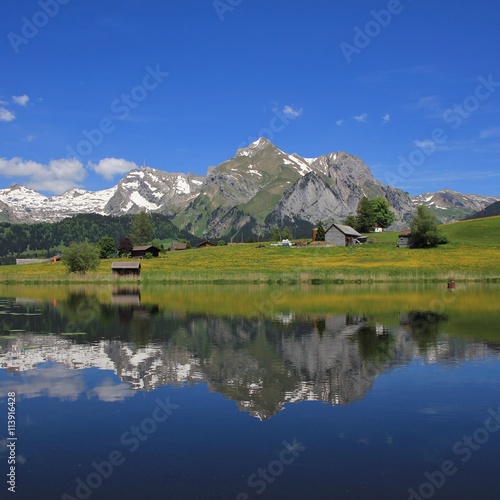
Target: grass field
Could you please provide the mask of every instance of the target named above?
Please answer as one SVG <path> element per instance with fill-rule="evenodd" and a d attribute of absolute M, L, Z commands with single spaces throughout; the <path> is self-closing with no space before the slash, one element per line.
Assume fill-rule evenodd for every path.
<path fill-rule="evenodd" d="M 174 252 L 169 252 L 160 258 L 143 260 L 140 279 L 118 279 L 123 282 L 162 283 L 225 282 L 229 283 L 324 282 L 357 281 L 369 282 L 454 280 L 461 281 L 479 280 L 483 281 L 500 279 L 500 216 L 440 226 L 442 230 L 449 238 L 449 243 L 433 249 L 419 249 L 397 248 L 397 233 L 390 232 L 370 234 L 369 238 L 373 243 L 352 247 L 274 247 L 266 243 L 264 248 L 256 248 L 257 244 L 249 244 Z M 27 282 L 31 283 L 102 282 L 116 282 L 110 271 L 111 260 L 102 260 L 97 272 L 83 276 L 69 275 L 63 263 L 50 263 L 0 267 L 0 282 L 5 283 Z"/>

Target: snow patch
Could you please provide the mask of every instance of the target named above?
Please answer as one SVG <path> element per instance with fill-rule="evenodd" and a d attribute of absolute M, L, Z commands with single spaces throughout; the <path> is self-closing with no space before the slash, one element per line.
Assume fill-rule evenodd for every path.
<path fill-rule="evenodd" d="M 123 183 L 122 186 L 127 189 L 135 189 L 139 188 L 139 182 L 137 181 L 128 181 L 130 182 Z"/>
<path fill-rule="evenodd" d="M 298 166 L 298 173 L 303 176 L 308 173 L 312 171 L 311 167 L 304 161 L 293 155 L 288 155 L 288 160 L 286 159 L 282 160 L 287 164 L 293 164 L 297 166 Z"/>
<path fill-rule="evenodd" d="M 313 163 L 318 159 L 316 158 L 303 158 L 308 165 L 312 165 L 312 163 Z"/>
<path fill-rule="evenodd" d="M 184 177 L 180 176 L 177 177 L 176 189 L 177 193 L 182 193 L 187 194 L 191 193 L 191 188 L 189 184 Z"/>
<path fill-rule="evenodd" d="M 131 201 L 136 205 L 141 208 L 144 208 L 150 210 L 156 210 L 160 207 L 159 206 L 153 203 L 149 202 L 137 192 L 133 192 L 130 196 Z"/>
<path fill-rule="evenodd" d="M 266 139 L 260 138 L 259 139 L 251 143 L 250 147 L 257 147 L 264 143 Z"/>

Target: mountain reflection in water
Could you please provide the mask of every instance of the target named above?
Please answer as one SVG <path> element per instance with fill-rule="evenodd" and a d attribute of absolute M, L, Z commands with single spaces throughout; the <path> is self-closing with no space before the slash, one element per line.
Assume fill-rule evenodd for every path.
<path fill-rule="evenodd" d="M 113 371 L 122 383 L 111 382 L 92 389 L 91 395 L 105 401 L 119 401 L 131 396 L 137 390 L 149 390 L 166 385 L 204 382 L 211 389 L 236 402 L 238 408 L 262 420 L 268 419 L 284 408 L 284 403 L 308 400 L 318 400 L 334 405 L 345 405 L 364 397 L 369 391 L 378 375 L 387 370 L 418 360 L 424 363 L 454 363 L 498 355 L 498 346 L 484 341 L 453 336 L 442 327 L 448 323 L 448 316 L 425 310 L 405 311 L 391 317 L 391 324 L 385 324 L 372 314 L 297 314 L 292 311 L 284 311 L 265 317 L 218 316 L 195 312 L 173 311 L 142 301 L 138 287 L 113 290 L 110 303 L 102 303 L 96 297 L 82 293 L 71 293 L 66 301 L 50 303 L 18 299 L 2 299 L 0 321 L 4 337 L 0 342 L 0 367 L 23 377 L 9 389 L 25 397 L 47 396 L 73 400 L 88 390 L 78 371 L 88 368 Z"/>

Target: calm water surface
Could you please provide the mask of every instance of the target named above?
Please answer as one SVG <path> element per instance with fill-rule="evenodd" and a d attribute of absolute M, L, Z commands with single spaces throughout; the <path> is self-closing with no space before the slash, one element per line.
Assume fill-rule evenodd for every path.
<path fill-rule="evenodd" d="M 9 459 L 15 455 L 15 495 L 16 499 L 103 499 L 108 500 L 171 499 L 500 499 L 500 286 L 459 284 L 456 290 L 448 291 L 444 285 L 413 286 L 219 287 L 98 288 L 36 287 L 3 287 L 0 291 L 0 444 L 1 498 L 9 498 Z M 15 395 L 15 427 L 7 428 L 13 401 Z"/>

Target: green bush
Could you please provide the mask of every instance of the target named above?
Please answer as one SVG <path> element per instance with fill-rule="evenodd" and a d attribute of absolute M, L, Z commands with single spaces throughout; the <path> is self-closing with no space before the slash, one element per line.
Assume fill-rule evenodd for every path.
<path fill-rule="evenodd" d="M 82 242 L 78 243 L 74 242 L 68 248 L 63 251 L 61 258 L 62 262 L 66 265 L 70 273 L 77 273 L 84 274 L 89 271 L 94 271 L 98 268 L 100 260 L 100 247 L 86 242 Z"/>

